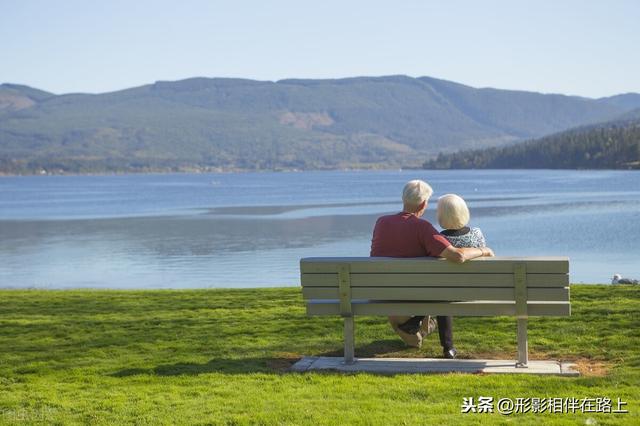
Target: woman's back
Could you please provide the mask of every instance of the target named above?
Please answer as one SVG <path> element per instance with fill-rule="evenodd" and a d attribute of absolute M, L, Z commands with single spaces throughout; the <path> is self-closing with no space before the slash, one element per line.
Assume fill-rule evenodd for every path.
<path fill-rule="evenodd" d="M 463 248 L 467 247 L 472 248 L 479 248 L 486 247 L 486 242 L 483 234 L 480 228 L 470 228 L 465 226 L 465 227 L 458 229 L 446 229 L 440 233 L 454 246 L 458 248 Z"/>

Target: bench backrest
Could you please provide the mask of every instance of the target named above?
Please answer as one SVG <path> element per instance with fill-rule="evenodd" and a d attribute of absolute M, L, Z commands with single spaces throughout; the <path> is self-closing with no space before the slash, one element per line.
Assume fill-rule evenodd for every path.
<path fill-rule="evenodd" d="M 444 259 L 424 258 L 362 258 L 303 258 L 300 262 L 303 293 L 309 315 L 356 314 L 391 315 L 428 313 L 434 315 L 445 313 L 453 315 L 515 315 L 523 317 L 535 315 L 569 315 L 569 260 L 565 257 L 480 258 L 463 264 L 455 264 Z"/>

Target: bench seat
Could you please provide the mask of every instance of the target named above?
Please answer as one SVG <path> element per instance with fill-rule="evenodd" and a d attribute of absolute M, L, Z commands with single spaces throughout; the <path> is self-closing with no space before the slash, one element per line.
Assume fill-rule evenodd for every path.
<path fill-rule="evenodd" d="M 426 258 L 349 257 L 345 258 L 303 258 L 300 262 L 302 293 L 306 304 L 307 314 L 311 316 L 338 315 L 345 318 L 345 362 L 354 362 L 353 315 L 379 315 L 388 316 L 411 315 L 494 316 L 515 316 L 517 320 L 518 350 L 518 366 L 526 367 L 528 361 L 526 328 L 528 316 L 570 316 L 569 283 L 569 259 L 565 257 L 505 257 L 479 258 L 459 265 L 442 259 Z"/>

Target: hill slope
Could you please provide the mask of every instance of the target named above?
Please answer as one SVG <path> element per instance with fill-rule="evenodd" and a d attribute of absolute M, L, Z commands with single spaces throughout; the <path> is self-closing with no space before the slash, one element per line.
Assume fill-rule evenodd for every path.
<path fill-rule="evenodd" d="M 285 80 L 270 82 L 237 79 L 197 78 L 173 82 L 161 82 L 111 93 L 55 95 L 24 86 L 0 84 L 0 173 L 32 173 L 42 169 L 75 172 L 161 170 L 200 168 L 254 169 L 418 166 L 423 158 L 460 149 L 494 146 L 543 135 L 579 125 L 612 118 L 640 105 L 640 99 L 632 94 L 597 100 L 585 98 L 491 89 L 478 89 L 451 82 L 425 77 L 390 76 L 352 78 L 333 80 Z"/>
<path fill-rule="evenodd" d="M 424 167 L 429 169 L 508 168 L 590 169 L 640 169 L 640 109 L 625 115 L 625 119 L 574 129 L 516 145 L 478 150 L 470 150 L 449 154 L 441 154 L 436 159 L 425 162 Z"/>

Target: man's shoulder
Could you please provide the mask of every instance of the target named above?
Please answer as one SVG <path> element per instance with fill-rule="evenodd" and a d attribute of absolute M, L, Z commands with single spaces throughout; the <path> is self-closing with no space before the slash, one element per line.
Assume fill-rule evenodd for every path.
<path fill-rule="evenodd" d="M 401 213 L 395 213 L 397 214 L 392 214 L 381 216 L 376 220 L 376 225 L 383 225 L 404 224 L 415 229 L 426 230 L 430 232 L 437 232 L 432 224 L 428 220 L 411 215 L 408 216 Z"/>
<path fill-rule="evenodd" d="M 416 224 L 422 228 L 428 229 L 431 230 L 435 230 L 435 228 L 430 221 L 427 220 L 422 218 L 416 218 Z"/>
<path fill-rule="evenodd" d="M 381 223 L 392 222 L 398 220 L 398 219 L 400 215 L 396 214 L 388 214 L 390 215 L 385 215 L 381 216 L 377 219 L 376 224 Z"/>
<path fill-rule="evenodd" d="M 402 216 L 402 214 L 398 213 L 389 213 L 391 214 L 384 215 L 379 217 L 380 220 L 396 220 L 401 218 Z"/>

